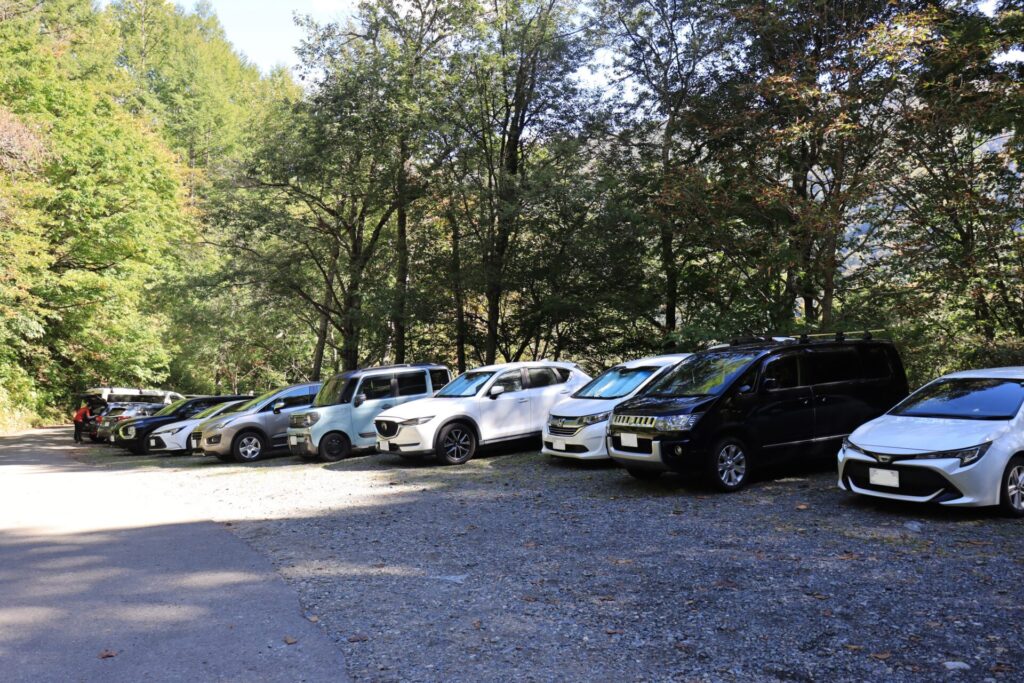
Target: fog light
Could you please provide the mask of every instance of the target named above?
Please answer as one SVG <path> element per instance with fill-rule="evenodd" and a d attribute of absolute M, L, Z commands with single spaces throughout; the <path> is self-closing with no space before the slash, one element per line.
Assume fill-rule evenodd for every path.
<path fill-rule="evenodd" d="M 674 451 L 675 455 L 680 456 L 683 454 L 683 447 L 679 445 L 674 446 Z"/>

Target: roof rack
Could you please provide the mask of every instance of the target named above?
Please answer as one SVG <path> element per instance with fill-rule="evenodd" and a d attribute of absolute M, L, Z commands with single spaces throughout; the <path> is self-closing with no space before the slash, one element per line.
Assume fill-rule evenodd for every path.
<path fill-rule="evenodd" d="M 808 344 L 815 341 L 820 342 L 833 341 L 837 342 L 852 341 L 873 341 L 875 333 L 885 332 L 884 328 L 857 332 L 835 331 L 837 332 L 802 333 L 798 336 L 782 335 L 750 335 L 742 337 L 736 337 L 725 343 L 712 344 L 707 350 L 720 350 L 738 346 L 801 344 Z"/>
<path fill-rule="evenodd" d="M 802 333 L 799 338 L 800 343 L 804 344 L 809 343 L 813 340 L 820 341 L 832 341 L 841 342 L 849 340 L 870 341 L 874 340 L 874 333 L 882 333 L 887 330 L 881 329 L 871 330 L 867 329 L 862 332 L 848 332 L 840 330 L 835 332 Z"/>

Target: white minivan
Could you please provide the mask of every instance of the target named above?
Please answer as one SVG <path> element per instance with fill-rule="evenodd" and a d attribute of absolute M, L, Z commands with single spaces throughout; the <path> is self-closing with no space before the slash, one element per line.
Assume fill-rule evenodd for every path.
<path fill-rule="evenodd" d="M 656 378 L 692 354 L 683 353 L 644 358 L 620 364 L 608 369 L 569 397 L 555 405 L 544 427 L 542 452 L 548 455 L 566 458 L 583 459 L 609 459 L 606 441 L 607 422 L 612 410 L 622 402 L 639 394 Z"/>

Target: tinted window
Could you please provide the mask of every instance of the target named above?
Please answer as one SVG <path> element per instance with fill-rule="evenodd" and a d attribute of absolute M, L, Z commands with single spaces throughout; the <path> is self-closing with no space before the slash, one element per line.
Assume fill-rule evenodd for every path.
<path fill-rule="evenodd" d="M 575 398 L 588 398 L 611 399 L 626 396 L 632 392 L 656 372 L 660 368 L 652 367 L 644 367 L 627 369 L 623 367 L 614 367 L 605 371 L 574 394 Z"/>
<path fill-rule="evenodd" d="M 493 372 L 468 372 L 463 374 L 445 386 L 437 395 L 440 397 L 466 397 L 476 395 L 484 385 L 494 374 Z"/>
<path fill-rule="evenodd" d="M 286 408 L 310 405 L 311 401 L 310 391 L 308 387 L 302 387 L 288 392 L 278 400 L 283 400 Z M 278 403 L 275 399 L 274 403 Z"/>
<path fill-rule="evenodd" d="M 259 405 L 266 401 L 275 395 L 279 390 L 275 389 L 267 392 L 243 404 L 239 407 L 238 412 L 246 411 Z"/>
<path fill-rule="evenodd" d="M 875 379 L 892 377 L 893 372 L 890 363 L 889 355 L 886 348 L 881 346 L 867 346 L 859 348 L 863 372 L 863 377 Z"/>
<path fill-rule="evenodd" d="M 1017 380 L 989 379 L 949 379 L 935 382 L 920 389 L 893 409 L 890 414 L 907 416 L 987 420 L 1008 420 L 1016 416 L 1024 400 L 1024 382 Z"/>
<path fill-rule="evenodd" d="M 443 369 L 430 370 L 430 378 L 433 391 L 437 391 L 449 383 L 450 379 L 449 372 Z"/>
<path fill-rule="evenodd" d="M 531 388 L 537 388 L 549 386 L 559 383 L 557 375 L 549 368 L 528 368 L 529 382 Z"/>
<path fill-rule="evenodd" d="M 558 378 L 558 383 L 564 383 L 569 379 L 571 372 L 569 369 L 563 368 L 554 368 L 554 372 L 555 372 Z"/>
<path fill-rule="evenodd" d="M 765 367 L 764 376 L 764 381 L 774 380 L 771 390 L 793 388 L 801 386 L 800 365 L 800 359 L 799 355 L 791 353 L 769 360 Z"/>
<path fill-rule="evenodd" d="M 495 386 L 503 386 L 506 393 L 519 391 L 523 389 L 521 371 L 517 369 L 512 371 L 505 372 L 499 376 L 494 385 Z"/>
<path fill-rule="evenodd" d="M 854 348 L 845 348 L 843 349 L 815 350 L 809 354 L 810 372 L 810 379 L 812 384 L 821 384 L 854 380 L 862 378 L 859 356 Z"/>
<path fill-rule="evenodd" d="M 363 379 L 357 392 L 366 396 L 366 400 L 372 400 L 390 397 L 392 396 L 391 383 L 391 375 L 368 377 Z"/>
<path fill-rule="evenodd" d="M 397 374 L 398 392 L 398 396 L 409 396 L 427 394 L 426 372 L 422 371 Z"/>
<path fill-rule="evenodd" d="M 672 397 L 718 395 L 757 358 L 758 353 L 732 351 L 696 354 L 685 359 L 669 373 L 656 381 L 645 394 L 657 397 Z"/>
<path fill-rule="evenodd" d="M 186 407 L 182 412 L 182 417 L 191 417 L 199 413 L 204 411 L 209 407 L 209 403 L 204 401 L 205 402 L 196 402 Z"/>
<path fill-rule="evenodd" d="M 183 399 L 178 401 L 164 407 L 157 412 L 156 415 L 161 416 L 169 415 L 173 414 L 184 406 L 187 400 Z"/>

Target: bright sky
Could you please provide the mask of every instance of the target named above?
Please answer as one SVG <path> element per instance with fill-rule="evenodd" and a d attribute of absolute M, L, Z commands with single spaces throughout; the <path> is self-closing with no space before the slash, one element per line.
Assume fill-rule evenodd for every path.
<path fill-rule="evenodd" d="M 320 22 L 346 18 L 355 10 L 358 0 L 220 0 L 208 0 L 225 29 L 226 35 L 235 47 L 265 72 L 280 64 L 291 66 L 297 64 L 294 50 L 304 34 L 294 24 L 293 17 L 295 13 L 308 14 Z M 194 6 L 193 0 L 180 0 L 184 6 L 190 8 Z"/>

